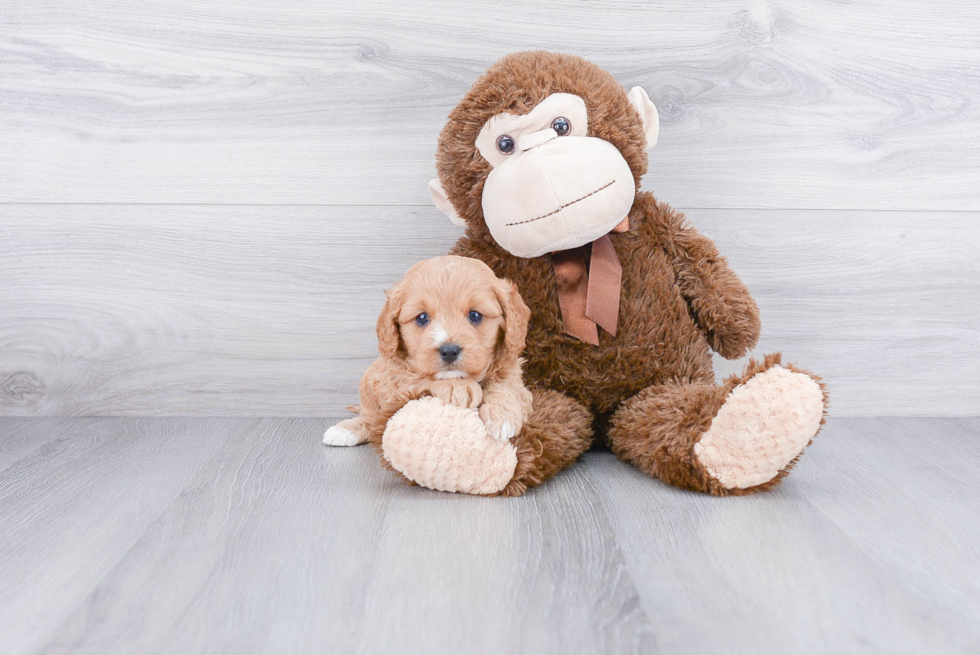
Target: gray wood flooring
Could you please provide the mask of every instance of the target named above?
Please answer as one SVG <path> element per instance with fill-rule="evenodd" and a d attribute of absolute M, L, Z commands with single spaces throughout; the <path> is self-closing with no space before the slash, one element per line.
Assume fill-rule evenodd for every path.
<path fill-rule="evenodd" d="M 328 421 L 317 419 L 145 418 L 0 419 L 0 653 L 40 653 L 686 653 L 976 653 L 980 647 L 980 419 L 832 419 L 794 473 L 778 491 L 748 498 L 718 499 L 674 490 L 646 477 L 606 453 L 594 452 L 550 483 L 520 499 L 477 499 L 409 487 L 382 470 L 370 449 L 324 449 L 318 438 Z"/>

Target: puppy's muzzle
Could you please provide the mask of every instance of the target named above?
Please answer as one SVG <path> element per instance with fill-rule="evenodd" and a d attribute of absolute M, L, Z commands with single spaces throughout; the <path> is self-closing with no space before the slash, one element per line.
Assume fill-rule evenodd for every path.
<path fill-rule="evenodd" d="M 452 364 L 457 361 L 461 352 L 462 348 L 458 345 L 454 343 L 446 343 L 439 347 L 438 351 L 441 358 L 446 364 Z"/>

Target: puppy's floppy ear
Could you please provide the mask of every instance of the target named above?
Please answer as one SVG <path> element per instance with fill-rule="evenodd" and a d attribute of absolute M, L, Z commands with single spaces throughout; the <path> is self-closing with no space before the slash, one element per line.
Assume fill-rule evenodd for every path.
<path fill-rule="evenodd" d="M 386 359 L 392 359 L 397 355 L 400 345 L 400 338 L 398 318 L 401 308 L 401 296 L 396 285 L 390 292 L 386 292 L 387 299 L 378 319 L 376 327 L 379 353 Z"/>
<path fill-rule="evenodd" d="M 499 279 L 493 288 L 498 301 L 502 308 L 504 319 L 504 332 L 503 347 L 505 355 L 517 358 L 525 347 L 530 311 L 521 296 L 516 285 L 509 280 Z"/>

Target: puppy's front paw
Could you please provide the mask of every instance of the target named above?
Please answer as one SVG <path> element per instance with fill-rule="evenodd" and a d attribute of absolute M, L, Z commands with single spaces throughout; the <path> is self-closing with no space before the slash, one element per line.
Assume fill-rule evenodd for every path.
<path fill-rule="evenodd" d="M 508 441 L 516 435 L 522 427 L 522 419 L 519 411 L 514 411 L 504 405 L 493 402 L 487 402 L 480 407 L 479 413 L 489 433 L 492 437 L 501 441 Z"/>
<path fill-rule="evenodd" d="M 483 393 L 482 389 L 478 383 L 472 380 L 448 379 L 450 380 L 435 380 L 430 387 L 430 392 L 445 403 L 455 405 L 460 407 L 474 409 L 479 406 L 482 401 Z"/>

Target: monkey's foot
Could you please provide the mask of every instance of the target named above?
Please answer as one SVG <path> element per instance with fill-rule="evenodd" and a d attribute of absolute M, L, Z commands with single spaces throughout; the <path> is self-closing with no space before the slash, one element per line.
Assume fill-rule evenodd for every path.
<path fill-rule="evenodd" d="M 517 451 L 512 443 L 491 438 L 477 410 L 446 404 L 434 397 L 425 397 L 408 403 L 388 421 L 382 440 L 382 454 L 394 469 L 410 480 L 422 486 L 437 490 L 482 495 L 493 494 L 502 490 L 513 479 L 517 463 Z"/>
<path fill-rule="evenodd" d="M 744 489 L 765 483 L 774 478 L 798 456 L 820 428 L 824 407 L 823 391 L 817 382 L 808 375 L 775 365 L 755 375 L 732 389 L 707 430 L 694 448 L 698 460 L 707 471 L 727 489 Z"/>

